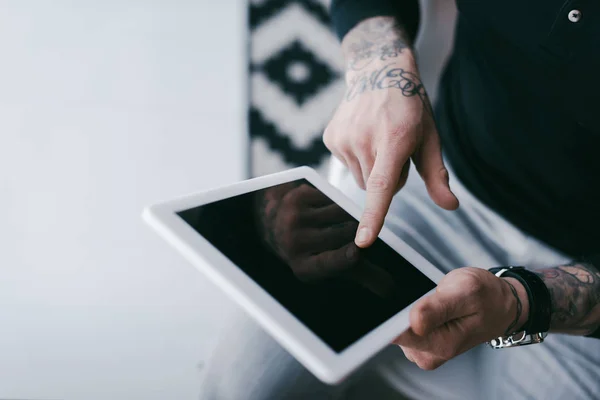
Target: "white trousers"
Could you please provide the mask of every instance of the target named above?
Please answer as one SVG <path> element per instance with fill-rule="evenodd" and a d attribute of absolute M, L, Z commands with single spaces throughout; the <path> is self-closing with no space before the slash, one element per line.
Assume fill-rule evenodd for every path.
<path fill-rule="evenodd" d="M 240 312 L 231 326 L 227 328 L 206 369 L 200 398 L 210 400 L 351 399 L 487 399 L 600 399 L 600 340 L 566 335 L 550 335 L 543 344 L 503 350 L 492 350 L 483 344 L 450 361 L 435 371 L 423 371 L 406 359 L 398 348 L 392 345 L 343 384 L 328 387 L 317 380 L 254 323 Z M 389 228 L 444 272 L 463 266 L 487 268 L 504 265 L 522 265 L 532 268 L 550 267 L 569 261 L 568 257 L 521 231 L 483 204 L 464 188 L 452 173 L 450 183 L 461 204 L 457 211 L 443 211 L 431 201 L 417 172 L 413 169 L 405 186 L 393 201 L 386 223 Z M 334 159 L 331 168 L 330 181 L 361 206 L 364 201 L 364 193 L 355 183 L 352 176 Z"/>

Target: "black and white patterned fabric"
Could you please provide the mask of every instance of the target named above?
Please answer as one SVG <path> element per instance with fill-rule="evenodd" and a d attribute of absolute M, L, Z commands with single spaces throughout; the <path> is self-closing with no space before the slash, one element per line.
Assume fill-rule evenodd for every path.
<path fill-rule="evenodd" d="M 300 165 L 309 165 L 321 170 L 325 167 L 329 154 L 322 141 L 322 134 L 344 92 L 343 65 L 340 46 L 330 26 L 328 14 L 329 0 L 251 0 L 249 4 L 250 44 L 250 76 L 249 130 L 251 138 L 250 158 L 251 176 L 258 176 Z"/>

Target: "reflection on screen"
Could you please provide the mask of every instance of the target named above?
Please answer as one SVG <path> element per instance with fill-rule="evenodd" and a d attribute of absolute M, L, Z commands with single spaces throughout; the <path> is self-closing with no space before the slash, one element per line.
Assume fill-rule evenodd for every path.
<path fill-rule="evenodd" d="M 359 249 L 353 242 L 358 224 L 356 220 L 306 180 L 302 179 L 179 212 L 178 215 L 235 264 L 336 352 L 340 352 L 433 288 L 435 284 L 379 238 L 369 249 Z"/>

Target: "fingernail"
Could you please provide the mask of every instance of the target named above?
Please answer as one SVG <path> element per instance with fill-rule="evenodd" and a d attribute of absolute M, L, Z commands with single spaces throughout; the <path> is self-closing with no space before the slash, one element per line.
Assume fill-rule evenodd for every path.
<path fill-rule="evenodd" d="M 356 237 L 356 241 L 359 243 L 364 243 L 368 241 L 371 235 L 370 232 L 369 228 L 366 227 L 362 227 L 358 232 Z"/>

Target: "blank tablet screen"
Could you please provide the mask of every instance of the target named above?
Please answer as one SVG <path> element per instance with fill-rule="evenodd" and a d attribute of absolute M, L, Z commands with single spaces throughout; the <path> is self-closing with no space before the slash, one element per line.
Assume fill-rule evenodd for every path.
<path fill-rule="evenodd" d="M 233 197 L 179 212 L 178 215 L 335 351 L 339 353 L 435 287 L 433 282 L 380 239 L 367 249 L 361 249 L 353 244 L 358 223 L 355 219 L 306 180 L 302 179 Z"/>

